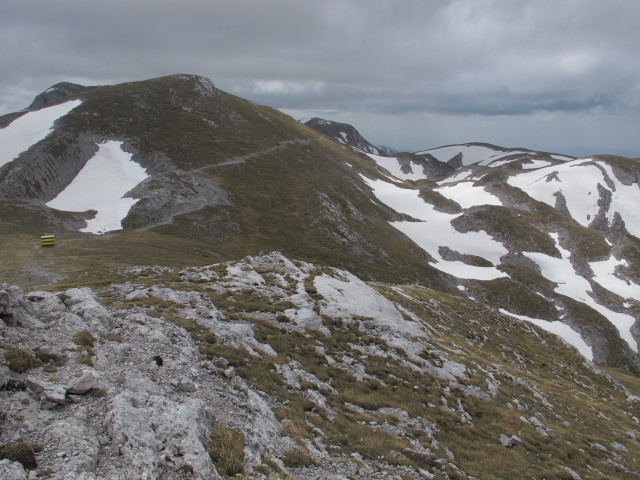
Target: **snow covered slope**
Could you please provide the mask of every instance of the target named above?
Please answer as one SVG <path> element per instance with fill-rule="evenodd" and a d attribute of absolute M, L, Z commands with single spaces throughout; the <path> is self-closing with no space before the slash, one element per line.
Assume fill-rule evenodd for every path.
<path fill-rule="evenodd" d="M 447 247 L 459 252 L 483 258 L 492 264 L 499 263 L 500 257 L 509 252 L 499 243 L 494 240 L 484 232 L 458 232 L 450 223 L 460 215 L 452 215 L 438 211 L 420 198 L 417 190 L 405 189 L 381 180 L 373 181 L 364 178 L 372 188 L 377 198 L 398 212 L 407 214 L 421 222 L 410 221 L 392 222 L 393 226 L 404 233 L 438 261 L 433 266 L 444 272 L 460 278 L 486 280 L 507 276 L 493 267 L 480 267 L 466 264 L 460 261 L 446 261 L 440 253 L 440 248 Z M 491 197 L 486 192 L 484 196 Z"/>
<path fill-rule="evenodd" d="M 24 114 L 16 119 L 7 126 L 0 129 L 0 167 L 12 161 L 22 153 L 46 137 L 52 131 L 55 121 L 62 117 L 81 104 L 81 100 L 73 100 L 67 102 Z"/>
<path fill-rule="evenodd" d="M 535 162 L 539 157 L 553 161 L 562 161 L 571 160 L 574 158 L 560 155 L 554 155 L 523 149 L 509 149 L 493 145 L 478 143 L 470 143 L 468 144 L 452 145 L 416 152 L 417 155 L 430 155 L 442 162 L 447 163 L 457 168 L 476 164 L 484 166 L 501 166 L 516 160 L 522 160 L 531 166 L 522 168 L 538 168 Z"/>
<path fill-rule="evenodd" d="M 90 210 L 97 210 L 96 214 L 81 231 L 91 233 L 102 233 L 123 228 L 121 222 L 127 215 L 130 209 L 138 200 L 129 197 L 125 197 L 126 193 L 148 177 L 147 171 L 131 159 L 132 155 L 122 150 L 122 142 L 108 141 L 99 145 L 99 150 L 86 164 L 70 184 L 52 200 L 47 202 L 47 206 L 60 210 L 79 212 Z"/>
<path fill-rule="evenodd" d="M 634 363 L 638 366 L 638 338 L 634 331 L 639 316 L 632 306 L 640 306 L 640 279 L 626 259 L 620 258 L 622 245 L 640 245 L 620 230 L 622 225 L 636 238 L 640 229 L 640 217 L 635 206 L 640 204 L 637 165 L 631 160 L 584 159 L 546 165 L 541 162 L 533 169 L 508 169 L 507 184 L 521 192 L 516 198 L 503 182 L 464 180 L 473 170 L 457 170 L 432 188 L 417 187 L 413 177 L 396 168 L 395 158 L 368 156 L 394 176 L 374 179 L 363 177 L 377 199 L 396 211 L 415 220 L 391 221 L 391 225 L 415 242 L 433 259 L 431 266 L 457 279 L 459 289 L 473 298 L 477 295 L 494 302 L 506 313 L 531 321 L 562 337 L 590 359 L 603 362 L 603 336 L 610 336 Z M 530 278 L 522 285 L 523 266 L 527 269 L 527 276 L 538 275 L 551 287 L 532 286 Z M 545 315 L 530 306 L 541 301 L 547 304 Z M 500 170 L 505 164 L 494 166 L 494 178 L 501 179 Z M 597 322 L 602 333 L 594 337 L 593 322 Z M 492 282 L 503 282 L 497 292 L 493 292 Z M 585 323 L 585 306 L 593 318 Z M 543 209 L 536 202 L 556 208 L 552 211 Z M 585 238 L 599 247 L 583 245 Z M 566 297 L 577 303 L 567 303 Z"/>
<path fill-rule="evenodd" d="M 397 179 L 415 181 L 420 180 L 440 178 L 451 173 L 453 168 L 446 164 L 428 156 L 424 157 L 409 153 L 400 153 L 393 156 L 376 155 L 368 152 L 367 156 Z"/>
<path fill-rule="evenodd" d="M 630 233 L 640 239 L 640 187 L 636 178 L 625 176 L 623 171 L 601 160 L 581 159 L 558 165 L 541 168 L 531 172 L 518 174 L 509 178 L 508 183 L 519 188 L 533 198 L 554 207 L 565 210 L 575 220 L 584 226 L 610 227 L 617 215 L 623 222 Z"/>

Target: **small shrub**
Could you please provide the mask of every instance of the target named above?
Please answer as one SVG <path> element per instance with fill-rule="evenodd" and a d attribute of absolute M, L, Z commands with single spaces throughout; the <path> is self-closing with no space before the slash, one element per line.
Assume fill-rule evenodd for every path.
<path fill-rule="evenodd" d="M 244 435 L 236 430 L 221 426 L 217 426 L 212 430 L 211 437 L 208 447 L 209 454 L 218 472 L 224 475 L 231 476 L 243 473 L 244 469 Z"/>
<path fill-rule="evenodd" d="M 15 443 L 9 444 L 0 447 L 0 459 L 7 459 L 11 461 L 18 462 L 22 464 L 25 469 L 33 469 L 37 468 L 37 464 L 35 456 L 35 452 L 40 450 L 39 446 L 27 443 Z"/>
<path fill-rule="evenodd" d="M 217 342 L 215 335 L 209 332 L 206 332 L 200 336 L 199 340 L 203 341 L 210 344 L 216 344 Z"/>
<path fill-rule="evenodd" d="M 79 363 L 87 365 L 93 367 L 94 365 L 91 354 L 86 353 L 80 353 L 76 358 L 76 362 Z"/>
<path fill-rule="evenodd" d="M 94 388 L 89 391 L 86 395 L 87 397 L 100 398 L 105 397 L 107 393 L 105 389 L 99 388 Z"/>
<path fill-rule="evenodd" d="M 82 330 L 75 333 L 72 338 L 75 344 L 81 346 L 90 348 L 94 347 L 95 342 L 95 338 L 93 336 L 90 332 L 86 330 Z"/>
<path fill-rule="evenodd" d="M 67 359 L 66 355 L 62 355 L 51 353 L 36 349 L 35 354 L 36 358 L 44 364 L 59 366 L 62 366 L 66 364 L 68 359 Z"/>
<path fill-rule="evenodd" d="M 287 467 L 291 468 L 295 468 L 306 467 L 316 465 L 315 460 L 311 457 L 307 451 L 301 448 L 297 448 L 286 453 L 283 458 L 283 462 Z"/>
<path fill-rule="evenodd" d="M 4 357 L 7 362 L 9 368 L 15 372 L 19 373 L 23 373 L 33 368 L 40 366 L 41 362 L 28 351 L 20 348 L 12 348 L 4 352 Z"/>

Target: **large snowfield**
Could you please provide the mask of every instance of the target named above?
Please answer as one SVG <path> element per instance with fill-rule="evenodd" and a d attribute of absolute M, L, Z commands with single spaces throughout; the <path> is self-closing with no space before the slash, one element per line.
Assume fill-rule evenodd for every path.
<path fill-rule="evenodd" d="M 148 176 L 145 169 L 131 159 L 132 155 L 122 150 L 122 142 L 114 141 L 108 141 L 99 145 L 99 150 L 85 165 L 75 178 L 59 195 L 49 202 L 47 206 L 60 210 L 79 212 L 96 209 L 97 213 L 81 231 L 96 234 L 123 228 L 121 222 L 127 215 L 130 209 L 138 200 L 123 196 L 129 191 Z"/>
<path fill-rule="evenodd" d="M 502 206 L 501 201 L 494 195 L 486 191 L 484 187 L 474 185 L 472 181 L 450 184 L 438 188 L 435 190 L 445 197 L 456 202 L 464 209 L 479 205 L 491 205 Z"/>
<path fill-rule="evenodd" d="M 441 271 L 463 279 L 490 280 L 507 275 L 494 267 L 477 267 L 458 261 L 444 260 L 440 247 L 446 247 L 453 251 L 482 258 L 496 265 L 500 265 L 500 258 L 509 251 L 484 231 L 461 233 L 452 226 L 451 221 L 460 216 L 441 212 L 418 196 L 420 191 L 389 182 L 362 177 L 379 200 L 396 211 L 410 216 L 419 221 L 391 221 L 392 226 L 406 235 L 436 260 L 432 265 Z M 509 183 L 519 187 L 536 199 L 550 203 L 561 183 L 568 209 L 585 223 L 597 213 L 598 179 L 604 186 L 613 184 L 611 211 L 616 206 L 629 220 L 627 228 L 633 233 L 640 226 L 636 212 L 628 212 L 635 203 L 625 204 L 638 195 L 637 185 L 625 186 L 614 176 L 607 165 L 593 166 L 582 160 L 554 166 L 544 166 L 534 171 L 526 171 L 510 179 Z M 550 233 L 561 255 L 560 259 L 536 252 L 522 252 L 525 256 L 537 264 L 543 276 L 557 285 L 555 291 L 584 303 L 600 313 L 612 323 L 633 351 L 638 352 L 638 344 L 630 333 L 635 320 L 631 315 L 611 310 L 595 301 L 589 280 L 578 274 L 571 263 L 570 252 L 561 246 L 558 233 Z M 627 264 L 612 257 L 606 261 L 590 263 L 594 282 L 626 299 L 640 300 L 640 286 L 616 276 L 616 269 L 624 268 Z M 500 199 L 468 180 L 439 186 L 436 190 L 465 209 L 478 205 L 501 205 Z M 593 352 L 576 331 L 561 322 L 551 322 L 505 313 L 533 323 L 561 337 L 576 348 L 587 358 L 593 359 Z M 386 168 L 399 177 L 391 168 Z M 608 184 L 603 178 L 608 175 Z"/>
<path fill-rule="evenodd" d="M 403 172 L 397 157 L 389 157 L 377 155 L 370 153 L 366 154 L 380 166 L 388 171 L 395 177 L 404 180 L 418 180 L 425 179 L 426 177 L 423 172 L 421 167 L 414 163 L 411 164 L 411 168 L 412 172 L 407 173 Z"/>
<path fill-rule="evenodd" d="M 70 101 L 24 114 L 16 119 L 6 127 L 0 129 L 0 167 L 14 160 L 23 152 L 27 150 L 33 145 L 44 139 L 52 131 L 55 121 L 71 111 L 82 103 L 79 99 Z"/>
<path fill-rule="evenodd" d="M 627 230 L 633 235 L 640 238 L 640 211 L 637 207 L 640 200 L 640 190 L 637 183 L 625 185 L 617 178 L 609 165 L 604 162 L 587 159 L 581 159 L 568 162 L 563 164 L 541 168 L 509 177 L 508 184 L 521 189 L 534 199 L 555 207 L 559 194 L 565 199 L 567 208 L 572 217 L 583 226 L 589 226 L 600 210 L 600 191 L 609 191 L 611 195 L 611 203 L 605 215 L 610 223 L 615 213 L 619 213 L 625 223 Z"/>

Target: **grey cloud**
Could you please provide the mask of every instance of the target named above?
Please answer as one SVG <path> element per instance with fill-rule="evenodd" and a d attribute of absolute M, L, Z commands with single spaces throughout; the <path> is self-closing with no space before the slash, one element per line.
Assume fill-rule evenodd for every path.
<path fill-rule="evenodd" d="M 150 0 L 95 2 L 80 0 L 5 1 L 0 21 L 0 113 L 27 106 L 33 96 L 54 83 L 65 80 L 88 84 L 105 84 L 149 78 L 179 72 L 207 75 L 222 89 L 284 109 L 329 109 L 334 112 L 391 115 L 431 114 L 480 116 L 525 115 L 540 111 L 599 113 L 640 117 L 640 62 L 638 57 L 640 4 L 637 0 L 575 0 L 564 2 L 548 0 L 451 0 L 409 1 L 375 0 L 327 0 L 319 2 L 292 0 L 182 0 Z"/>

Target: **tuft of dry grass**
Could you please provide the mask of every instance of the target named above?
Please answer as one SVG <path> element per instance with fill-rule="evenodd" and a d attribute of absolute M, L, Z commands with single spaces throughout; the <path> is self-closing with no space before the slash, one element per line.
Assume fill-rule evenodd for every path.
<path fill-rule="evenodd" d="M 208 446 L 208 451 L 212 461 L 219 473 L 230 477 L 244 473 L 244 434 L 236 430 L 222 426 L 217 426 L 212 429 L 211 436 Z"/>

